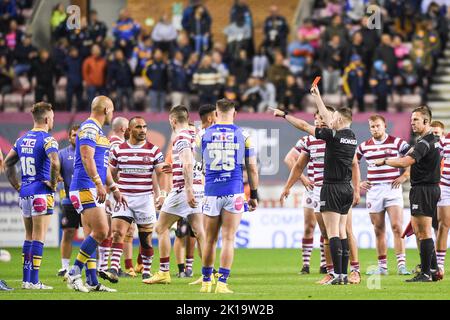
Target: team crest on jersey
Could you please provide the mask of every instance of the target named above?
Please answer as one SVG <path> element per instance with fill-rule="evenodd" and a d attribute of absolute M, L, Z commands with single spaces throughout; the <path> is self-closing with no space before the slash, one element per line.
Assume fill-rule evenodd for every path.
<path fill-rule="evenodd" d="M 146 155 L 146 156 L 143 157 L 143 162 L 146 163 L 151 163 L 151 157 Z"/>

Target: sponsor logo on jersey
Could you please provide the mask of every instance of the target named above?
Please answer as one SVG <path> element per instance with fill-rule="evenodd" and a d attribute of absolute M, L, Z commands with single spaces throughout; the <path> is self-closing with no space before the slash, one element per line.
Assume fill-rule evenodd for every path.
<path fill-rule="evenodd" d="M 81 208 L 80 207 L 80 202 L 77 196 L 73 195 L 69 197 L 71 198 L 70 199 L 74 208 L 77 209 Z"/>
<path fill-rule="evenodd" d="M 38 213 L 44 212 L 47 208 L 47 204 L 45 199 L 39 198 L 37 198 L 33 200 L 33 208 L 35 212 L 40 212 Z"/>
<path fill-rule="evenodd" d="M 340 141 L 341 144 L 344 144 L 357 145 L 357 140 L 355 139 L 341 138 Z"/>
<path fill-rule="evenodd" d="M 242 197 L 240 196 L 235 199 L 235 203 L 234 205 L 235 209 L 239 211 L 240 210 L 242 209 L 244 205 L 244 201 Z"/>
<path fill-rule="evenodd" d="M 419 209 L 419 205 L 417 204 L 413 204 L 412 206 L 412 210 L 418 210 Z"/>

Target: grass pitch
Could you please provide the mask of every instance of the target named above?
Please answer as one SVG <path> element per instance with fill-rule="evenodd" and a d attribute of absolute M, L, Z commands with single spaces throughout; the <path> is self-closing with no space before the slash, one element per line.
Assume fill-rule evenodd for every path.
<path fill-rule="evenodd" d="M 8 249 L 13 257 L 10 263 L 0 263 L 0 279 L 6 280 L 15 290 L 11 292 L 0 291 L 0 300 L 81 300 L 88 299 L 111 300 L 115 299 L 126 300 L 141 300 L 145 299 L 156 300 L 229 300 L 274 300 L 281 299 L 285 300 L 348 299 L 365 299 L 382 300 L 393 299 L 412 300 L 417 299 L 450 300 L 449 277 L 440 282 L 411 284 L 403 281 L 411 276 L 397 276 L 395 256 L 392 250 L 388 254 L 390 275 L 381 277 L 377 287 L 377 279 L 364 275 L 368 267 L 377 264 L 375 250 L 359 250 L 362 274 L 362 284 L 343 286 L 322 286 L 314 283 L 323 276 L 318 274 L 319 249 L 313 251 L 310 275 L 299 275 L 301 257 L 299 249 L 240 249 L 235 251 L 235 259 L 229 283 L 235 294 L 229 295 L 203 294 L 199 293 L 199 286 L 187 285 L 200 275 L 200 260 L 196 257 L 194 264 L 194 279 L 178 279 L 175 275 L 177 270 L 173 254 L 171 260 L 172 283 L 168 285 L 144 285 L 139 277 L 134 279 L 122 278 L 118 284 L 103 283 L 117 289 L 118 293 L 80 293 L 69 290 L 61 279 L 55 275 L 60 267 L 59 249 L 46 248 L 44 254 L 40 278 L 46 284 L 54 287 L 53 291 L 33 291 L 20 289 L 22 273 L 21 266 L 21 249 Z M 416 250 L 407 250 L 407 265 L 410 270 L 420 261 Z M 159 257 L 157 251 L 152 270 L 157 270 Z M 450 271 L 450 266 L 448 262 L 446 269 Z M 372 283 L 376 289 L 369 289 Z"/>

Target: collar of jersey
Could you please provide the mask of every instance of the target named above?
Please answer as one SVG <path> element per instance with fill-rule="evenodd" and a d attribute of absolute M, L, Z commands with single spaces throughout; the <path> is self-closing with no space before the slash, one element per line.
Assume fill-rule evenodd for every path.
<path fill-rule="evenodd" d="M 91 117 L 89 117 L 88 120 L 91 120 L 95 122 L 99 128 L 103 128 L 102 127 L 99 121 Z"/>
<path fill-rule="evenodd" d="M 44 129 L 40 128 L 34 128 L 30 131 L 37 131 L 48 132 Z"/>
<path fill-rule="evenodd" d="M 223 125 L 231 125 L 234 123 L 230 122 L 216 122 L 216 124 Z"/>
<path fill-rule="evenodd" d="M 387 135 L 386 133 L 386 138 L 380 141 L 379 141 L 372 137 L 373 141 L 375 145 L 383 144 L 389 137 L 388 133 Z"/>

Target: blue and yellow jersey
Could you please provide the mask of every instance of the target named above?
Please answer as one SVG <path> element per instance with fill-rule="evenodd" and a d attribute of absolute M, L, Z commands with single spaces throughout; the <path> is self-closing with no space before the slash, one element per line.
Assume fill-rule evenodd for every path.
<path fill-rule="evenodd" d="M 233 124 L 224 124 L 218 123 L 200 132 L 197 139 L 196 151 L 201 153 L 205 169 L 205 196 L 223 196 L 242 193 L 244 192 L 243 179 L 243 171 L 245 164 L 245 158 L 251 157 L 255 156 L 255 152 L 250 140 L 249 134 L 241 128 Z"/>
<path fill-rule="evenodd" d="M 18 139 L 14 145 L 13 149 L 18 155 L 20 159 L 22 177 L 21 180 L 22 182 L 20 192 L 20 196 L 23 197 L 40 194 L 50 194 L 54 192 L 42 181 L 50 181 L 50 162 L 48 155 L 53 152 L 58 152 L 58 142 L 48 133 L 41 129 L 33 129 Z"/>
<path fill-rule="evenodd" d="M 75 157 L 73 177 L 70 187 L 70 191 L 82 190 L 84 189 L 95 188 L 95 184 L 87 174 L 83 165 L 80 152 L 80 147 L 86 145 L 95 149 L 94 159 L 98 173 L 103 183 L 106 184 L 106 177 L 109 160 L 109 148 L 110 143 L 103 131 L 99 122 L 94 119 L 90 118 L 81 124 L 80 128 L 77 134 L 75 152 Z"/>

